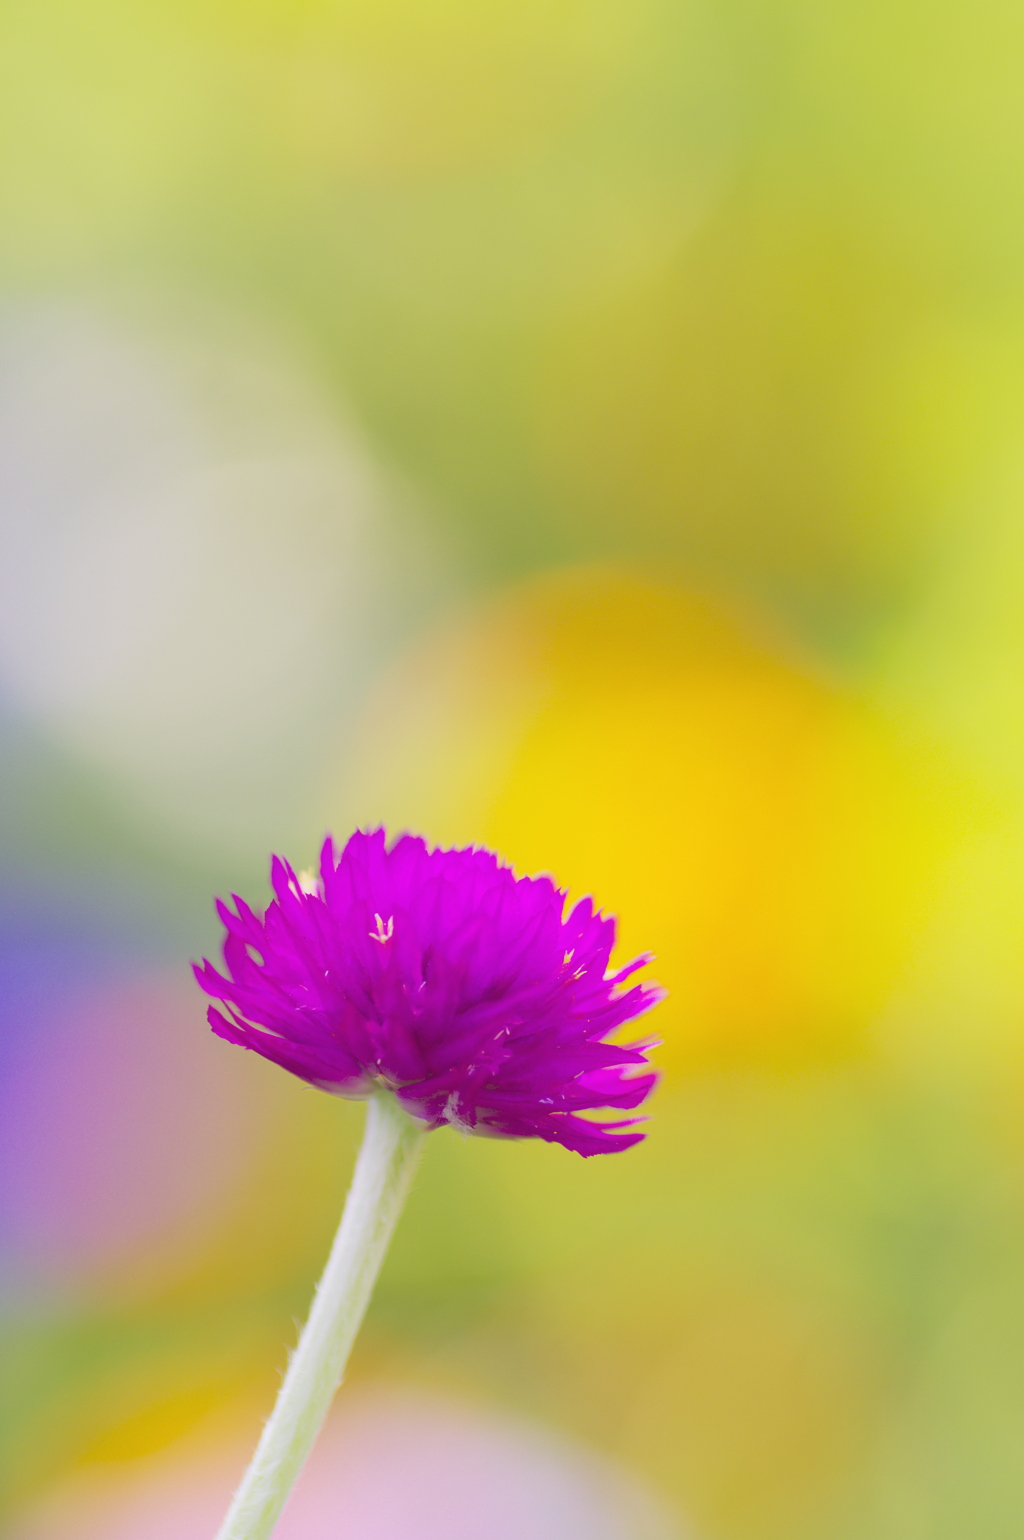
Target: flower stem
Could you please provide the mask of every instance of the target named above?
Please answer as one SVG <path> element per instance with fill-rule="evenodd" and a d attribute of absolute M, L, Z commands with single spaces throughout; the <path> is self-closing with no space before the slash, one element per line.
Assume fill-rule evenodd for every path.
<path fill-rule="evenodd" d="M 381 1092 L 369 1099 L 364 1137 L 342 1219 L 307 1321 L 291 1360 L 273 1411 L 216 1540 L 268 1540 L 319 1431 L 339 1383 L 410 1184 L 425 1135 L 390 1092 Z"/>

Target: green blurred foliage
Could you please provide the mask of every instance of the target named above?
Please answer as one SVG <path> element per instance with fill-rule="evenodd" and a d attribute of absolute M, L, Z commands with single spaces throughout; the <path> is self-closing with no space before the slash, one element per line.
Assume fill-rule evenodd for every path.
<path fill-rule="evenodd" d="M 965 476 L 1004 442 L 1020 410 L 1020 15 L 1006 3 L 935 7 L 570 3 L 555 6 L 359 4 L 135 7 L 94 1 L 5 7 L 0 92 L 0 269 L 10 290 L 48 285 L 116 295 L 177 285 L 211 288 L 287 318 L 351 397 L 387 452 L 407 467 L 486 572 L 597 552 L 669 552 L 770 591 L 840 646 L 904 600 Z"/>

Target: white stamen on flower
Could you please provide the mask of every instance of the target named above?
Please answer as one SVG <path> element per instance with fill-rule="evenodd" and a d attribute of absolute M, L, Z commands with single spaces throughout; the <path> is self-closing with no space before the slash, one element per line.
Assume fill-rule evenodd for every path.
<path fill-rule="evenodd" d="M 305 869 L 296 874 L 300 891 L 307 896 L 320 896 L 319 875 L 311 869 Z"/>
<path fill-rule="evenodd" d="M 377 930 L 369 932 L 370 938 L 383 945 L 392 938 L 394 927 L 393 915 L 387 919 L 386 927 L 380 915 L 375 913 L 374 918 L 376 922 Z"/>
<path fill-rule="evenodd" d="M 472 1126 L 463 1120 L 459 1112 L 459 1097 L 457 1091 L 452 1091 L 449 1095 L 441 1114 L 442 1118 L 447 1124 L 466 1137 L 473 1132 Z"/>

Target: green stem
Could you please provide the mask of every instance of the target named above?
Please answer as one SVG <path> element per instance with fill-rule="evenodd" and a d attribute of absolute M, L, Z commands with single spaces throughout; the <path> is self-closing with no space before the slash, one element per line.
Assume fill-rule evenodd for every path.
<path fill-rule="evenodd" d="M 306 1325 L 291 1360 L 273 1411 L 216 1540 L 268 1540 L 319 1431 L 339 1383 L 410 1184 L 425 1136 L 390 1092 L 380 1092 L 369 1100 L 364 1137 L 342 1219 Z"/>

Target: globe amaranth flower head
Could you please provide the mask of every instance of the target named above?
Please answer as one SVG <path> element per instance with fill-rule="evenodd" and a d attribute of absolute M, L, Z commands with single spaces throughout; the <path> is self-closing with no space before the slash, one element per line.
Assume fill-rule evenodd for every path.
<path fill-rule="evenodd" d="M 226 1007 L 207 1011 L 213 1031 L 228 1041 L 256 1051 L 315 1086 L 354 1099 L 388 1087 L 412 1116 L 430 1129 L 447 1123 L 466 1133 L 553 1140 L 585 1156 L 626 1148 L 642 1139 L 634 1118 L 602 1123 L 581 1115 L 596 1109 L 632 1110 L 640 1106 L 658 1079 L 645 1057 L 652 1040 L 623 1045 L 609 1042 L 610 1033 L 655 1005 L 663 992 L 652 984 L 624 984 L 651 957 L 642 955 L 614 974 L 607 972 L 616 926 L 585 897 L 566 914 L 566 896 L 548 877 L 519 878 L 486 849 L 429 849 L 422 839 L 404 834 L 388 849 L 384 829 L 352 835 L 338 860 L 329 837 L 323 848 L 319 878 L 296 872 L 276 856 L 270 873 L 275 897 L 262 918 L 235 896 L 235 912 L 219 901 L 226 975 L 206 961 L 194 971 L 203 990 Z"/>

